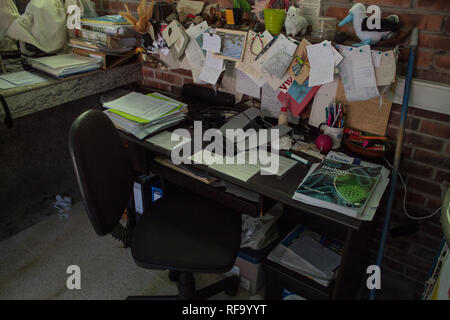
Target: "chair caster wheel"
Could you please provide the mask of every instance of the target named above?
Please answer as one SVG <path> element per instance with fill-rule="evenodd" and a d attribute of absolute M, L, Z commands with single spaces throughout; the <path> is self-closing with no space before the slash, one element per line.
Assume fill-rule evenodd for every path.
<path fill-rule="evenodd" d="M 175 271 L 171 270 L 169 272 L 169 280 L 173 282 L 177 282 L 179 280 L 180 276 L 180 272 L 179 271 Z"/>
<path fill-rule="evenodd" d="M 225 291 L 225 293 L 229 296 L 233 297 L 236 296 L 239 286 L 240 282 L 239 277 L 235 276 L 234 276 L 229 279 L 229 283 Z"/>

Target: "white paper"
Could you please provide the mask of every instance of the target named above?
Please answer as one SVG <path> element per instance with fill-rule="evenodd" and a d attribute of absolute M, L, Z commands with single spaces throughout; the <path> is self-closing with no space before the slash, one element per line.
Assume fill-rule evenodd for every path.
<path fill-rule="evenodd" d="M 47 79 L 41 76 L 28 71 L 21 71 L 17 72 L 9 73 L 1 75 L 0 74 L 0 78 L 13 84 L 14 85 L 19 86 L 29 84 L 42 82 L 47 81 Z"/>
<path fill-rule="evenodd" d="M 395 80 L 396 72 L 396 58 L 394 53 L 394 49 L 389 51 L 379 53 L 379 51 L 372 51 L 372 59 L 374 62 L 374 67 L 376 82 L 376 86 L 387 86 L 391 84 Z"/>
<path fill-rule="evenodd" d="M 339 64 L 340 75 L 345 91 L 345 96 L 348 101 L 363 101 L 380 96 L 376 83 L 372 60 L 372 56 L 370 52 L 370 46 L 364 46 L 357 48 L 339 45 L 338 49 L 345 59 Z M 359 73 L 354 71 L 359 69 Z"/>
<path fill-rule="evenodd" d="M 321 43 L 307 46 L 308 59 L 311 67 L 309 77 L 309 81 L 308 86 L 311 87 L 332 82 L 334 79 L 334 73 L 335 61 L 333 53 L 330 42 L 325 40 Z"/>
<path fill-rule="evenodd" d="M 199 76 L 199 80 L 206 82 L 210 84 L 216 84 L 219 77 L 223 70 L 223 64 L 224 60 L 219 58 L 215 58 L 213 53 L 209 51 L 208 50 L 206 57 L 204 66 Z"/>
<path fill-rule="evenodd" d="M 265 165 L 259 164 L 261 171 L 265 173 L 266 174 L 270 174 L 275 175 L 282 176 L 292 168 L 298 163 L 296 160 L 289 159 L 285 157 L 281 156 L 278 156 L 279 165 L 278 166 L 277 170 L 272 169 L 270 164 Z"/>
<path fill-rule="evenodd" d="M 199 82 L 199 76 L 205 62 L 205 56 L 199 44 L 197 43 L 196 38 L 201 35 L 209 29 L 207 22 L 203 20 L 203 22 L 197 25 L 192 24 L 186 31 L 190 39 L 187 46 L 185 50 L 185 56 L 189 63 L 192 69 L 193 79 L 195 83 Z"/>
<path fill-rule="evenodd" d="M 218 35 L 207 32 L 203 33 L 203 40 L 202 49 L 208 51 L 210 51 L 214 53 L 220 53 L 221 45 L 221 39 Z"/>
<path fill-rule="evenodd" d="M 284 76 L 280 79 L 265 71 L 263 67 L 263 63 L 279 52 L 282 51 L 289 55 L 293 57 L 297 47 L 297 45 L 292 42 L 281 33 L 273 44 L 255 63 L 255 69 L 261 74 L 261 78 L 263 78 L 273 89 L 277 89 L 289 78 L 289 74 L 286 72 Z"/>
<path fill-rule="evenodd" d="M 380 51 L 371 51 L 373 64 L 375 68 L 377 68 L 379 67 L 381 62 L 382 52 Z"/>
<path fill-rule="evenodd" d="M 241 71 L 236 69 L 236 86 L 235 90 L 240 93 L 259 99 L 260 99 L 261 93 L 260 95 L 261 87 L 258 83 L 256 83 L 245 73 Z"/>
<path fill-rule="evenodd" d="M 106 102 L 104 105 L 105 108 L 115 109 L 131 115 L 145 119 L 151 122 L 161 117 L 175 108 L 179 106 L 179 103 L 174 102 L 166 101 L 136 92 L 132 92 L 113 101 Z"/>
<path fill-rule="evenodd" d="M 264 117 L 270 117 L 278 119 L 279 114 L 282 106 L 281 102 L 279 101 L 277 97 L 281 89 L 274 90 L 267 82 L 261 87 L 261 102 L 260 106 L 261 110 L 261 115 Z M 293 123 L 298 124 L 299 118 L 293 117 L 289 111 L 288 121 Z"/>
<path fill-rule="evenodd" d="M 338 83 L 338 79 L 330 83 L 322 85 L 317 92 L 314 98 L 312 107 L 309 119 L 308 124 L 312 126 L 317 127 L 322 123 L 326 121 L 325 109 L 329 104 L 333 102 L 336 96 L 336 92 Z"/>
<path fill-rule="evenodd" d="M 164 131 L 145 140 L 148 142 L 152 144 L 160 147 L 166 150 L 171 151 L 178 145 L 182 142 L 187 143 L 191 141 L 192 140 L 188 137 L 183 137 L 172 133 L 172 132 L 168 131 Z M 175 141 L 171 141 L 173 136 L 175 139 Z"/>

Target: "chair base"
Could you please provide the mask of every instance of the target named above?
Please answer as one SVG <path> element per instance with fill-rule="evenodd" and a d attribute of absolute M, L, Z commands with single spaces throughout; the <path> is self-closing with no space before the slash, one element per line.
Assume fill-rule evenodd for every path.
<path fill-rule="evenodd" d="M 169 271 L 169 277 L 171 281 L 176 281 L 179 293 L 178 295 L 168 296 L 131 296 L 127 297 L 127 300 L 202 300 L 207 299 L 223 291 L 230 296 L 235 296 L 239 286 L 239 278 L 236 276 L 231 276 L 219 281 L 199 290 L 195 291 L 195 280 L 191 272 L 185 272 Z"/>

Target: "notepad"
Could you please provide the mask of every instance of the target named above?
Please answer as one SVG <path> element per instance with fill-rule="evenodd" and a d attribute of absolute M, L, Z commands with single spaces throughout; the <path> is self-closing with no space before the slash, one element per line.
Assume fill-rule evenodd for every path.
<path fill-rule="evenodd" d="M 20 86 L 29 84 L 42 82 L 47 81 L 47 79 L 41 76 L 31 72 L 27 71 L 18 71 L 20 72 L 16 72 L 4 74 L 0 76 L 0 79 L 7 81 L 15 86 Z"/>
<path fill-rule="evenodd" d="M 324 42 L 317 44 L 307 46 L 306 48 L 308 55 L 308 59 L 311 67 L 309 75 L 309 86 L 314 86 L 329 83 L 333 81 L 334 77 L 334 73 L 335 61 L 331 47 L 331 43 L 328 41 L 324 41 Z"/>
<path fill-rule="evenodd" d="M 168 151 L 173 151 L 176 147 L 180 147 L 186 143 L 188 143 L 192 140 L 188 137 L 186 137 L 175 134 L 169 131 L 165 131 L 158 134 L 147 139 L 145 140 L 148 142 L 154 145 L 162 148 Z"/>

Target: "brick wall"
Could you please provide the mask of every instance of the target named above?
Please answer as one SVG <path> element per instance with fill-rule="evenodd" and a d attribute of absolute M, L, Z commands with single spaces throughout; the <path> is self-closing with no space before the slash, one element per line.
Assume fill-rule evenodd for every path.
<path fill-rule="evenodd" d="M 348 13 L 349 8 L 356 2 L 360 2 L 367 5 L 372 4 L 379 5 L 382 11 L 382 16 L 385 17 L 391 14 L 398 14 L 402 25 L 400 32 L 400 37 L 405 34 L 413 27 L 418 27 L 420 31 L 419 42 L 419 46 L 415 68 L 414 77 L 437 82 L 450 83 L 450 2 L 447 0 L 360 0 L 356 1 L 348 0 L 322 0 L 322 14 L 340 19 L 344 18 Z M 401 73 L 405 73 L 408 56 L 408 49 L 401 49 L 401 55 L 399 59 L 399 69 Z M 349 31 L 349 25 L 338 27 L 339 31 Z"/>
<path fill-rule="evenodd" d="M 409 107 L 407 126 L 402 156 L 401 167 L 408 188 L 407 209 L 410 215 L 425 216 L 441 205 L 440 192 L 440 184 L 445 181 L 450 182 L 450 115 L 446 115 Z M 364 1 L 360 2 L 380 5 L 384 15 L 396 13 L 405 24 L 401 32 L 406 33 L 408 29 L 415 25 L 421 28 L 416 66 L 415 77 L 439 82 L 450 83 L 450 3 L 446 0 L 378 0 Z M 439 222 L 439 214 L 420 225 L 420 230 L 413 235 L 396 238 L 388 237 L 383 268 L 397 275 L 411 285 L 415 290 L 416 298 L 422 291 L 424 282 L 442 238 L 442 233 Z M 167 71 L 152 68 L 151 64 L 143 64 L 143 85 L 179 94 L 182 84 L 192 83 L 192 75 L 190 71 L 179 69 Z M 322 1 L 324 14 L 340 18 L 345 17 L 353 2 L 348 0 L 336 0 L 334 1 Z M 392 218 L 391 226 L 404 225 L 412 221 L 405 216 L 402 209 L 403 189 L 399 180 Z M 380 235 L 388 195 L 386 193 L 374 222 L 377 227 L 373 237 L 374 241 L 373 256 L 374 261 Z M 401 106 L 393 104 L 387 135 L 395 141 L 400 118 Z M 106 14 L 115 13 L 122 8 L 123 1 L 107 1 L 95 0 L 100 12 Z M 400 70 L 405 68 L 408 54 L 407 50 L 402 50 L 399 62 Z M 125 1 L 131 3 L 130 9 L 137 6 L 138 1 Z"/>

